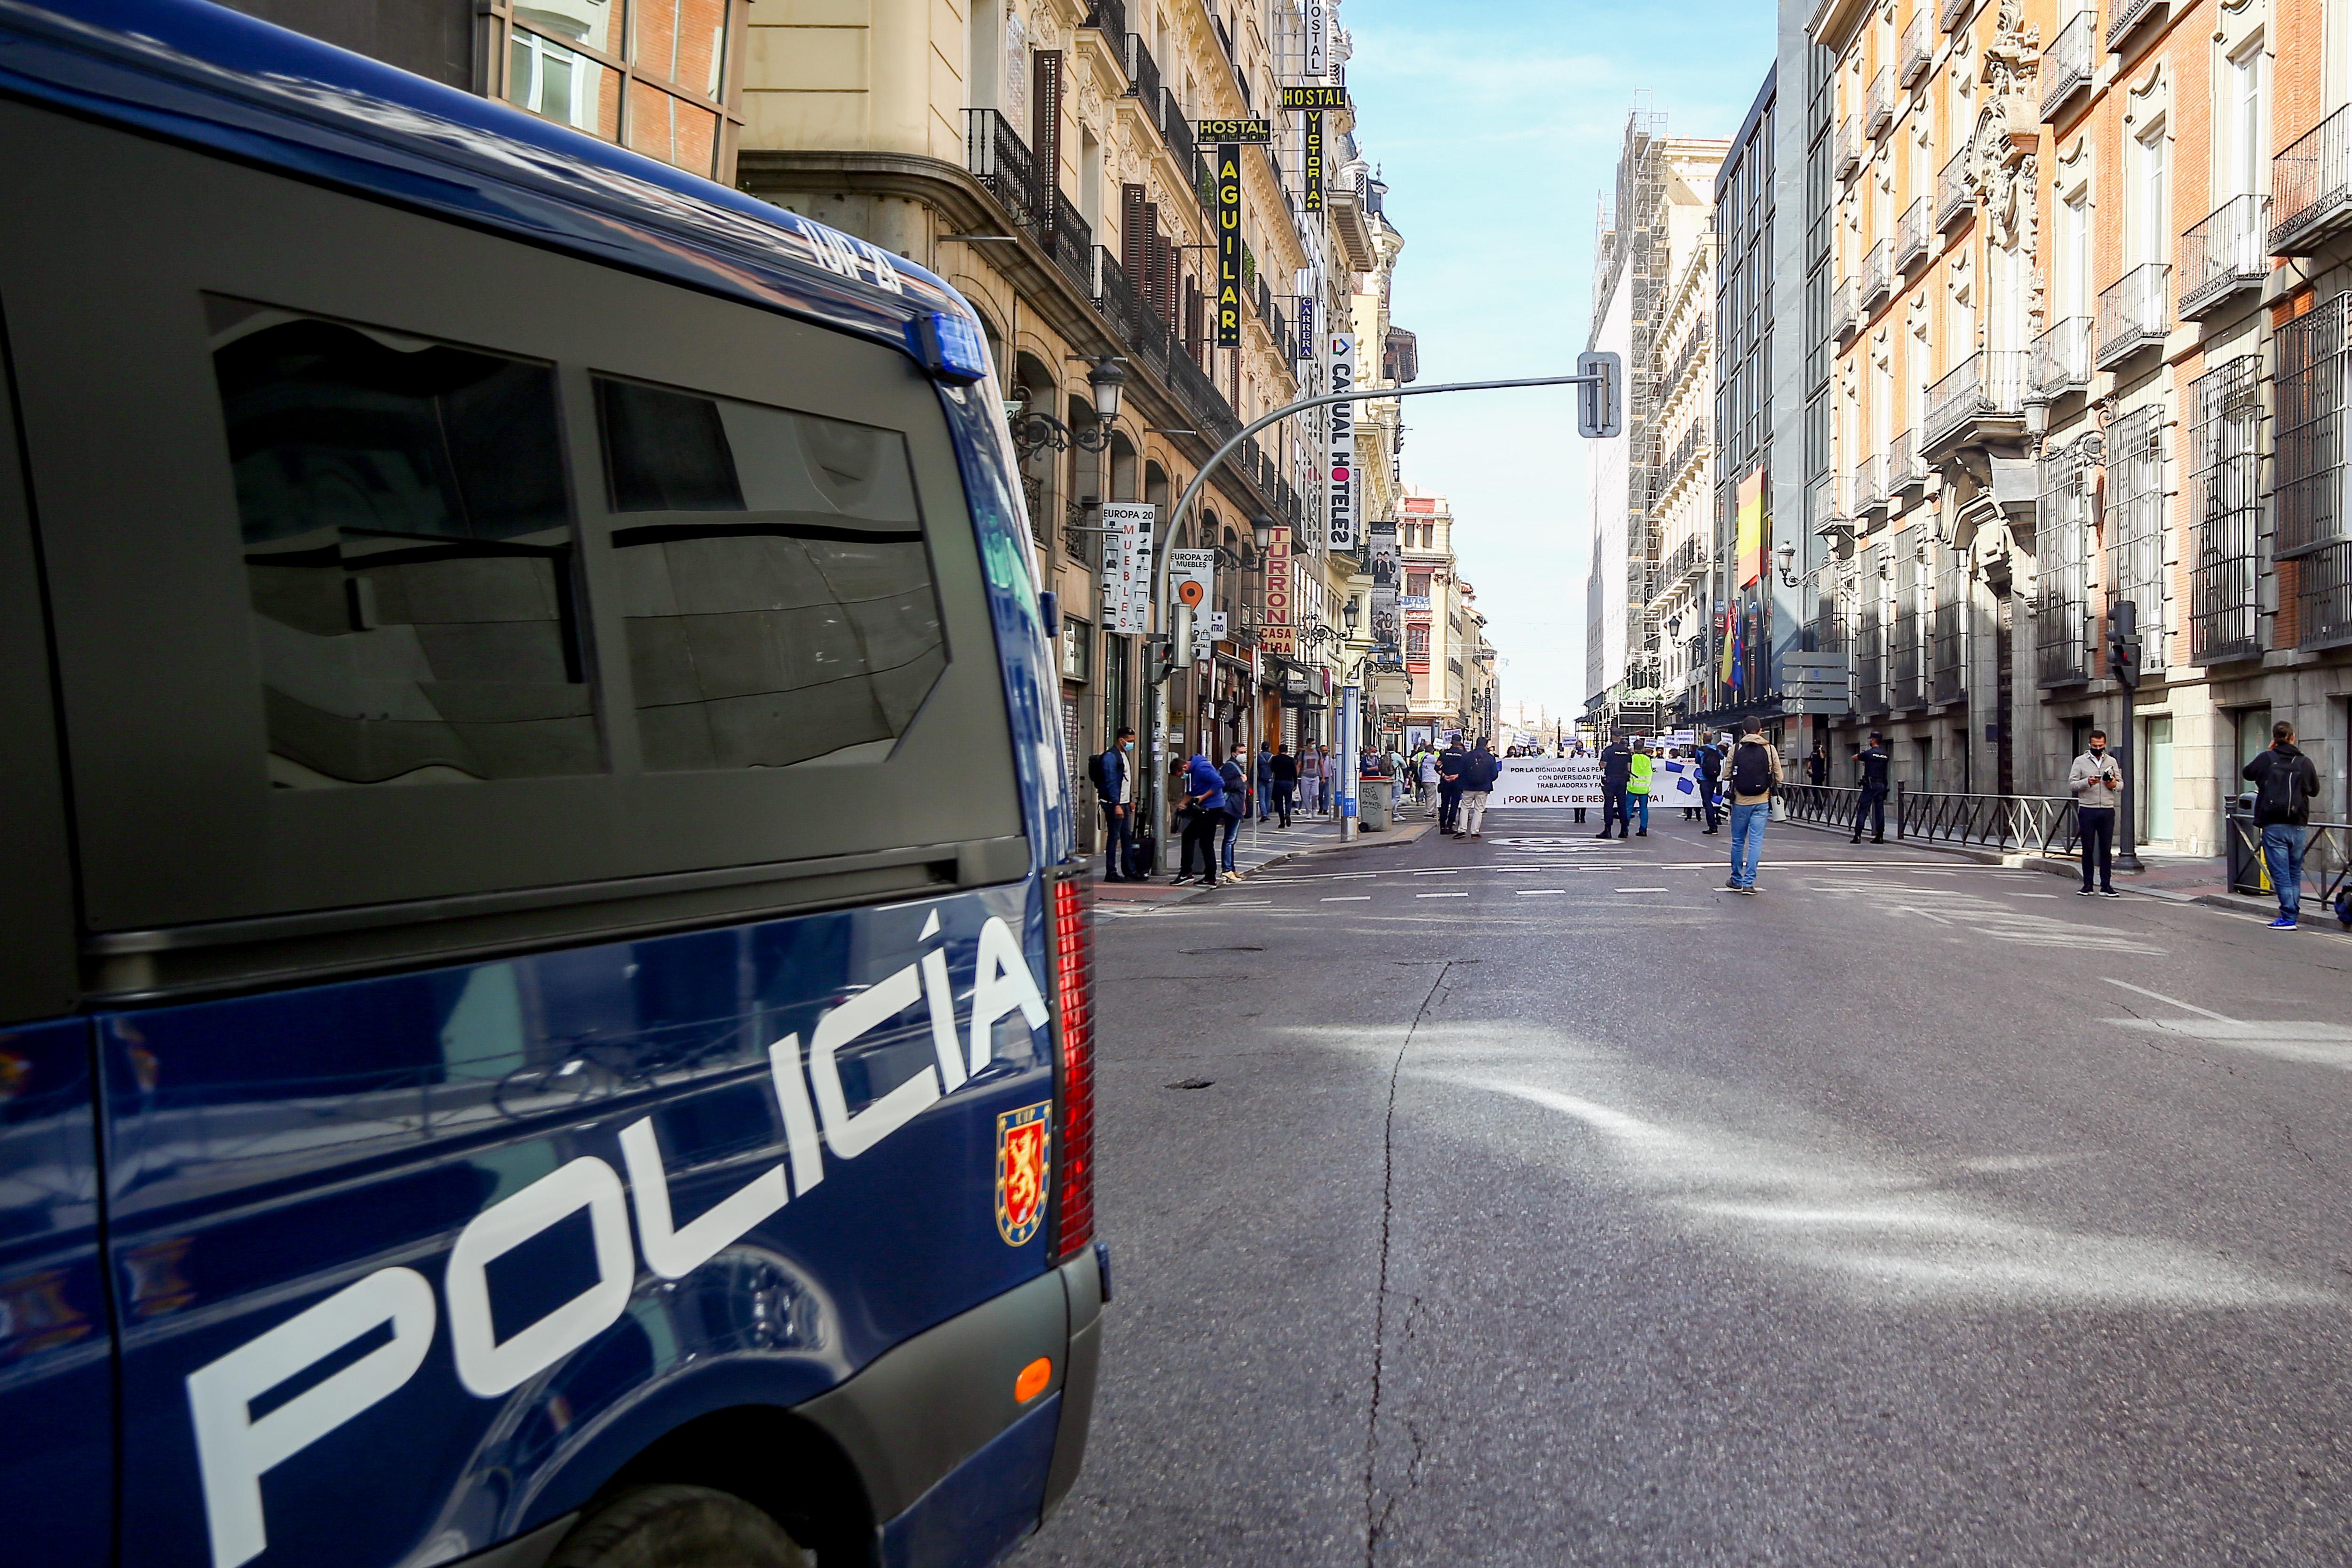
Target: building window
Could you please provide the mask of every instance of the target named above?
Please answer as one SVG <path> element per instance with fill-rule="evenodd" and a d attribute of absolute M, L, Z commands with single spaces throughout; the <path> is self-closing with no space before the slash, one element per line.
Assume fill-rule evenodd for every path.
<path fill-rule="evenodd" d="M 1426 662 L 1429 657 L 1430 628 L 1425 626 L 1409 626 L 1406 630 L 1406 656 L 1408 659 Z"/>
<path fill-rule="evenodd" d="M 2161 463 L 2162 408 L 2149 404 L 2117 419 L 2108 433 L 2108 504 L 2105 572 L 2109 616 L 2126 599 L 2137 606 L 2137 628 L 2143 647 L 2142 668 L 2153 671 L 2164 668 L 2162 552 L 2163 536 Z"/>
<path fill-rule="evenodd" d="M 2037 649 L 2037 682 L 2045 687 L 2082 683 L 2089 679 L 2089 618 L 2087 615 L 2089 524 L 2089 474 L 2080 447 L 2070 447 L 2042 458 L 2037 524 L 2038 564 L 2034 606 Z"/>
<path fill-rule="evenodd" d="M 530 7 L 518 7 L 509 34 L 506 97 L 520 107 L 696 174 L 723 175 L 721 153 L 730 10 L 727 0 L 540 0 Z"/>
<path fill-rule="evenodd" d="M 1086 682 L 1091 675 L 1092 627 L 1083 621 L 1065 618 L 1060 641 L 1062 645 L 1062 674 L 1064 679 L 1076 682 Z"/>
<path fill-rule="evenodd" d="M 2262 411 L 2258 395 L 2260 356 L 2249 354 L 2229 362 L 2190 383 L 2189 491 L 2193 563 L 2190 585 L 2191 662 L 2200 664 L 2259 654 L 2259 458 L 2257 443 Z"/>
<path fill-rule="evenodd" d="M 1924 707 L 1922 681 L 1919 551 L 1907 537 L 1896 541 L 1896 550 L 1893 643 L 1894 707 L 1901 710 Z"/>
<path fill-rule="evenodd" d="M 2294 559 L 2297 591 L 2296 642 L 2303 647 L 2330 646 L 2352 637 L 2352 505 L 2347 505 L 2345 426 L 2347 376 L 2352 370 L 2347 328 L 2352 293 L 2337 296 L 2279 328 L 2277 334 L 2277 503 L 2273 551 L 2278 559 Z"/>
<path fill-rule="evenodd" d="M 1406 573 L 1406 592 L 1409 595 L 1426 597 L 1430 592 L 1432 574 L 1426 571 Z"/>

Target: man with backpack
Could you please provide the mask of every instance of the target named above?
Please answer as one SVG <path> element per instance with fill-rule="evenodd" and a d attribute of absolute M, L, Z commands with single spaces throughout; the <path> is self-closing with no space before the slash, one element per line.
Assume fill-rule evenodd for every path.
<path fill-rule="evenodd" d="M 1725 889 L 1753 897 L 1772 793 L 1781 781 L 1781 766 L 1777 752 L 1764 741 L 1759 721 L 1752 717 L 1744 722 L 1740 740 L 1733 749 L 1730 761 L 1728 788 L 1731 804 L 1730 875 Z"/>
<path fill-rule="evenodd" d="M 1720 817 L 1717 793 L 1724 755 L 1723 748 L 1711 739 L 1700 743 L 1696 748 L 1696 760 L 1706 824 L 1705 832 L 1711 835 L 1718 831 Z"/>
<path fill-rule="evenodd" d="M 2294 744 L 2295 731 L 2291 722 L 2281 721 L 2273 726 L 2273 744 L 2243 767 L 2242 777 L 2255 784 L 2254 819 L 2261 831 L 2263 859 L 2280 905 L 2280 916 L 2269 924 L 2273 930 L 2291 930 L 2298 927 L 2303 859 L 2310 799 L 2318 792 L 2319 782 L 2315 763 Z"/>
<path fill-rule="evenodd" d="M 1861 787 L 1850 842 L 1860 843 L 1866 817 L 1874 821 L 1874 843 L 1885 843 L 1885 802 L 1890 792 L 1891 756 L 1885 746 L 1882 732 L 1872 731 L 1868 747 L 1855 754 L 1861 772 Z"/>
<path fill-rule="evenodd" d="M 1499 773 L 1499 764 L 1483 737 L 1465 760 L 1459 775 L 1461 791 L 1457 806 L 1454 839 L 1480 838 L 1484 815 Z"/>
<path fill-rule="evenodd" d="M 1599 753 L 1603 816 L 1601 831 L 1594 837 L 1605 839 L 1611 837 L 1610 826 L 1612 819 L 1618 826 L 1617 838 L 1627 837 L 1630 826 L 1627 816 L 1627 787 L 1632 769 L 1633 748 L 1622 737 L 1612 739 Z"/>
<path fill-rule="evenodd" d="M 1105 820 L 1107 858 L 1102 881 L 1126 881 L 1129 878 L 1132 823 L 1127 753 L 1131 748 L 1135 732 L 1131 726 L 1118 729 L 1113 747 L 1089 759 L 1089 777 L 1097 791 Z"/>

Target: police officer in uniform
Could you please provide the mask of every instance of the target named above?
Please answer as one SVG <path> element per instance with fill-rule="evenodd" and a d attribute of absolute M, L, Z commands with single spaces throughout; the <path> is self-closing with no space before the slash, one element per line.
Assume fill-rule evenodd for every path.
<path fill-rule="evenodd" d="M 1890 754 L 1885 746 L 1882 732 L 1872 731 L 1868 747 L 1855 754 L 1861 770 L 1861 786 L 1851 842 L 1860 843 L 1866 817 L 1874 821 L 1874 843 L 1885 843 L 1885 808 L 1889 791 Z"/>

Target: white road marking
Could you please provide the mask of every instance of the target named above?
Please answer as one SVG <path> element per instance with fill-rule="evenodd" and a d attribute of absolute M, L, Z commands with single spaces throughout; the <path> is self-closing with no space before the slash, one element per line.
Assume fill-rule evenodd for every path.
<path fill-rule="evenodd" d="M 1565 889 L 1537 889 L 1517 890 L 1516 896 L 1523 897 L 1556 895 L 1564 894 Z"/>
<path fill-rule="evenodd" d="M 1620 894 L 1661 892 L 1670 890 L 1663 887 L 1619 887 L 1613 889 Z"/>
<path fill-rule="evenodd" d="M 1466 898 L 1470 896 L 1467 892 L 1441 891 L 1418 893 L 1413 895 L 1418 899 L 1452 898 Z"/>
<path fill-rule="evenodd" d="M 1450 876 L 1461 874 L 1457 869 L 1438 869 L 1436 870 L 1417 870 L 1410 873 L 1414 876 Z"/>
<path fill-rule="evenodd" d="M 1247 905 L 1270 905 L 1276 900 L 1230 900 L 1222 901 L 1223 907 L 1233 907 Z"/>
<path fill-rule="evenodd" d="M 2109 977 L 2100 977 L 2104 982 L 2166 1004 L 2175 1007 L 2221 1023 L 2234 1024 L 2238 1022 L 2222 1014 L 2200 1007 L 2129 983 Z"/>
<path fill-rule="evenodd" d="M 2060 895 L 2053 893 L 2026 892 L 2016 895 L 2022 898 L 2043 899 L 2058 899 Z"/>
<path fill-rule="evenodd" d="M 1370 901 L 1371 895 L 1347 895 L 1345 896 L 1326 896 L 1319 901 Z"/>

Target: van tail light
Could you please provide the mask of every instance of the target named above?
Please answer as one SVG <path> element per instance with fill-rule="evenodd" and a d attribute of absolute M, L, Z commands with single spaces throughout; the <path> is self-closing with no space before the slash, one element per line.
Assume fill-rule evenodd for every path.
<path fill-rule="evenodd" d="M 1079 868 L 1072 868 L 1050 880 L 1053 961 L 1055 971 L 1060 1155 L 1055 1258 L 1057 1264 L 1087 1248 L 1094 1233 L 1093 1100 L 1094 1096 L 1092 937 L 1090 921 L 1090 888 Z"/>

